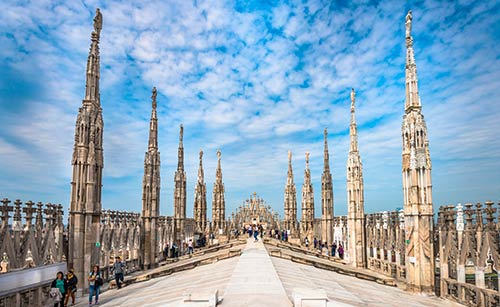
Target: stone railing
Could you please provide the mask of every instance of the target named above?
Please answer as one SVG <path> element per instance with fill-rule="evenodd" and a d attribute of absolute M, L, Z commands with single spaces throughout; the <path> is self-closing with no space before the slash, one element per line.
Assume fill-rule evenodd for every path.
<path fill-rule="evenodd" d="M 109 269 L 113 263 L 116 256 L 121 257 L 131 271 L 137 270 L 139 265 L 141 220 L 138 213 L 121 211 L 103 210 L 101 214 L 100 237 L 101 251 L 99 264 L 104 278 L 107 279 L 111 276 Z"/>
<path fill-rule="evenodd" d="M 28 201 L 24 203 L 18 199 L 13 202 L 5 198 L 0 201 L 0 212 L 2 221 L 0 228 L 0 274 L 12 271 L 42 266 L 66 261 L 67 243 L 65 230 L 63 224 L 63 209 L 62 205 Z"/>
<path fill-rule="evenodd" d="M 66 270 L 66 263 L 59 263 L 22 270 L 13 271 L 0 275 L 0 307 L 6 307 L 17 306 L 22 307 L 47 306 L 51 283 L 55 278 L 57 272 Z"/>
<path fill-rule="evenodd" d="M 342 248 L 347 249 L 347 216 L 335 216 L 333 222 L 334 228 L 333 233 L 334 241 L 336 242 L 337 246 L 339 246 L 339 242 L 344 247 Z M 331 244 L 330 241 L 329 244 Z"/>
<path fill-rule="evenodd" d="M 438 234 L 438 248 L 440 283 L 441 296 L 452 299 L 469 306 L 500 306 L 500 298 L 498 272 L 500 266 L 499 233 L 500 225 L 497 208 L 493 202 L 485 202 L 484 205 L 479 203 L 453 206 L 441 206 L 439 210 L 437 230 Z"/>
<path fill-rule="evenodd" d="M 367 268 L 394 278 L 401 281 L 405 280 L 405 258 L 404 225 L 404 215 L 402 211 L 387 211 L 365 215 L 366 254 L 367 262 Z"/>

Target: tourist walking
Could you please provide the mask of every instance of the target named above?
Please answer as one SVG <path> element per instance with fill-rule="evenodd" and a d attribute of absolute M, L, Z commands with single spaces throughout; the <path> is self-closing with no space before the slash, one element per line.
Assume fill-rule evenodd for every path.
<path fill-rule="evenodd" d="M 65 294 L 67 293 L 67 289 L 68 287 L 67 282 L 64 278 L 64 276 L 63 272 L 58 272 L 56 276 L 56 278 L 51 284 L 51 288 L 53 289 L 57 289 L 56 292 L 58 290 L 60 294 L 55 293 L 54 296 L 56 298 L 56 302 L 54 303 L 54 307 L 63 307 L 65 306 L 64 302 L 65 298 Z"/>
<path fill-rule="evenodd" d="M 103 280 L 100 275 L 99 265 L 94 265 L 92 270 L 88 277 L 89 285 L 89 306 L 93 305 L 92 304 L 92 299 L 95 294 L 95 305 L 98 305 L 99 294 L 100 288 L 103 284 Z"/>
<path fill-rule="evenodd" d="M 307 249 L 309 246 L 309 241 L 308 237 L 305 237 L 304 242 L 304 243 Z"/>
<path fill-rule="evenodd" d="M 339 256 L 342 260 L 344 255 L 344 250 L 341 244 L 339 244 L 338 251 Z"/>
<path fill-rule="evenodd" d="M 337 246 L 336 242 L 335 240 L 332 244 L 332 253 L 331 255 L 335 257 Z"/>
<path fill-rule="evenodd" d="M 167 242 L 165 242 L 165 245 L 163 251 L 163 255 L 164 259 L 167 259 L 168 257 L 169 243 Z"/>
<path fill-rule="evenodd" d="M 318 241 L 316 237 L 315 236 L 313 241 L 314 247 L 314 249 L 317 249 L 318 247 Z"/>
<path fill-rule="evenodd" d="M 121 258 L 119 256 L 115 256 L 115 261 L 111 269 L 114 274 L 115 280 L 117 286 L 117 290 L 121 288 L 121 282 L 125 281 L 124 280 L 124 272 L 125 264 L 121 262 Z"/>
<path fill-rule="evenodd" d="M 258 235 L 259 235 L 258 231 L 258 227 L 256 226 L 254 226 L 253 232 L 254 242 L 257 242 L 258 240 Z"/>
<path fill-rule="evenodd" d="M 78 280 L 76 276 L 75 274 L 74 276 L 74 270 L 72 267 L 67 274 L 67 293 L 65 299 L 64 305 L 67 306 L 69 301 L 70 296 L 72 300 L 72 306 L 76 305 L 75 304 L 75 294 L 77 290 L 77 286 Z"/>
<path fill-rule="evenodd" d="M 188 242 L 188 254 L 193 254 L 194 250 L 193 246 L 193 242 L 191 238 Z"/>

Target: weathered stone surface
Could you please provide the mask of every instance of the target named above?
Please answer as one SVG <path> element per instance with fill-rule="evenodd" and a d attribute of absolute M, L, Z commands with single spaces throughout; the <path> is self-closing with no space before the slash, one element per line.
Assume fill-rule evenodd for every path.
<path fill-rule="evenodd" d="M 355 92 L 352 88 L 351 95 L 351 111 L 350 134 L 350 147 L 347 164 L 347 196 L 348 204 L 347 227 L 347 246 L 344 247 L 346 251 L 346 258 L 353 267 L 366 267 L 365 242 L 365 231 L 364 226 L 365 222 L 364 207 L 364 191 L 363 168 L 358 147 L 357 134 L 357 128 L 355 116 Z"/>
<path fill-rule="evenodd" d="M 204 151 L 200 150 L 199 157 L 200 162 L 199 163 L 198 175 L 197 182 L 195 188 L 194 205 L 193 209 L 194 213 L 194 219 L 197 226 L 197 231 L 202 232 L 206 231 L 208 233 L 206 229 L 208 225 L 207 220 L 207 210 L 206 189 L 206 185 L 204 179 L 204 173 L 202 160 L 203 158 L 203 152 Z"/>
<path fill-rule="evenodd" d="M 288 231 L 290 231 L 290 238 L 298 238 L 297 204 L 296 193 L 296 186 L 294 182 L 293 170 L 292 165 L 292 152 L 288 150 L 288 164 L 287 181 L 285 186 L 284 195 L 284 228 Z"/>
<path fill-rule="evenodd" d="M 426 124 L 421 109 L 421 104 L 418 89 L 417 69 L 415 61 L 411 31 L 412 15 L 410 10 L 406 18 L 406 45 L 407 49 L 405 74 L 406 78 L 406 89 L 405 110 L 402 127 L 403 148 L 402 152 L 403 162 L 402 170 L 404 199 L 406 254 L 406 276 L 408 289 L 412 291 L 433 293 L 434 284 L 434 267 L 433 228 L 433 214 L 431 168 L 431 164 Z"/>
<path fill-rule="evenodd" d="M 322 176 L 322 187 L 321 194 L 322 204 L 321 227 L 321 240 L 329 245 L 333 244 L 333 227 L 334 205 L 333 185 L 332 176 L 331 171 L 330 173 L 328 144 L 327 140 L 328 136 L 327 130 L 325 127 L 324 134 L 324 168 Z"/>
<path fill-rule="evenodd" d="M 216 179 L 214 185 L 213 191 L 212 208 L 212 230 L 216 235 L 224 233 L 226 228 L 225 221 L 225 204 L 224 185 L 222 180 L 221 157 L 221 153 L 219 149 L 217 152 L 218 162 L 216 172 Z"/>
<path fill-rule="evenodd" d="M 304 181 L 302 189 L 302 217 L 300 223 L 300 232 L 301 240 L 308 236 L 309 242 L 313 242 L 314 232 L 314 219 L 315 215 L 314 202 L 314 193 L 309 166 L 309 152 L 306 152 L 306 165 L 304 173 Z"/>
<path fill-rule="evenodd" d="M 72 161 L 73 172 L 71 184 L 69 224 L 68 230 L 69 238 L 69 249 L 68 266 L 75 269 L 75 274 L 80 281 L 79 285 L 84 288 L 88 288 L 88 281 L 84 277 L 92 265 L 99 263 L 100 247 L 96 246 L 96 238 L 99 238 L 100 230 L 100 215 L 102 207 L 101 203 L 103 159 L 103 122 L 99 88 L 100 64 L 99 45 L 100 33 L 102 25 L 102 15 L 97 8 L 94 20 L 94 30 L 91 36 L 91 44 L 87 62 L 86 77 L 86 89 L 84 98 L 77 117 L 75 128 L 75 138 Z"/>
<path fill-rule="evenodd" d="M 148 149 L 145 154 L 144 167 L 144 173 L 142 187 L 142 224 L 144 228 L 141 234 L 141 242 L 142 262 L 141 267 L 147 269 L 156 266 L 156 256 L 159 250 L 158 235 L 158 220 L 160 209 L 160 189 L 161 185 L 160 176 L 160 154 L 158 150 L 158 122 L 156 109 L 157 105 L 156 96 L 157 98 L 157 90 L 153 86 L 152 93 L 152 109 L 149 133 Z"/>

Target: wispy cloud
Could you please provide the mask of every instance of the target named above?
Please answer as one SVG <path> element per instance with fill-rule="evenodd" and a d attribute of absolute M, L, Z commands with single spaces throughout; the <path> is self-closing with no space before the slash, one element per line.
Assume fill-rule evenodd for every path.
<path fill-rule="evenodd" d="M 293 150 L 295 178 L 299 193 L 303 182 L 304 152 L 310 151 L 316 203 L 319 213 L 323 148 L 322 133 L 324 127 L 328 127 L 337 214 L 345 214 L 345 165 L 348 149 L 349 91 L 352 86 L 357 90 L 357 118 L 359 126 L 359 144 L 364 166 L 366 211 L 375 211 L 401 207 L 401 119 L 404 101 L 404 17 L 408 8 L 414 11 L 414 39 L 423 110 L 428 125 L 433 166 L 434 199 L 437 204 L 498 199 L 500 162 L 499 118 L 500 36 L 496 28 L 500 20 L 500 6 L 496 1 L 448 2 L 423 1 L 410 6 L 398 1 L 341 5 L 328 1 L 284 1 L 273 5 L 258 1 L 254 5 L 219 1 L 92 1 L 87 3 L 46 1 L 26 2 L 0 2 L 0 89 L 0 196 L 5 197 L 68 203 L 74 124 L 84 91 L 85 69 L 94 9 L 101 6 L 104 22 L 101 38 L 101 98 L 104 111 L 105 160 L 103 201 L 104 207 L 140 210 L 143 160 L 147 142 L 151 86 L 158 88 L 162 185 L 161 211 L 167 214 L 172 212 L 173 173 L 177 164 L 178 124 L 185 125 L 185 161 L 188 178 L 188 212 L 191 212 L 200 148 L 205 151 L 205 175 L 209 192 L 215 177 L 216 149 L 221 148 L 228 214 L 255 190 L 281 213 L 287 165 L 287 150 Z"/>

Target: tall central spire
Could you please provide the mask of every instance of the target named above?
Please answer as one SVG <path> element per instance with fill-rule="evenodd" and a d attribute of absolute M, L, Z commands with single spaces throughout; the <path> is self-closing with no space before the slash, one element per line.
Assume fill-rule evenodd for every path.
<path fill-rule="evenodd" d="M 418 85 L 417 70 L 414 53 L 413 44 L 413 37 L 411 36 L 412 22 L 412 11 L 410 10 L 407 15 L 405 24 L 406 30 L 406 42 L 407 52 L 406 56 L 405 77 L 406 81 L 405 84 L 406 88 L 405 105 L 405 112 L 408 113 L 412 109 L 421 109 L 421 104 L 418 89 Z"/>
<path fill-rule="evenodd" d="M 357 152 L 358 150 L 357 132 L 357 128 L 355 114 L 355 93 L 354 88 L 352 88 L 350 98 L 351 96 L 351 111 L 350 132 L 350 151 L 353 152 Z"/>

